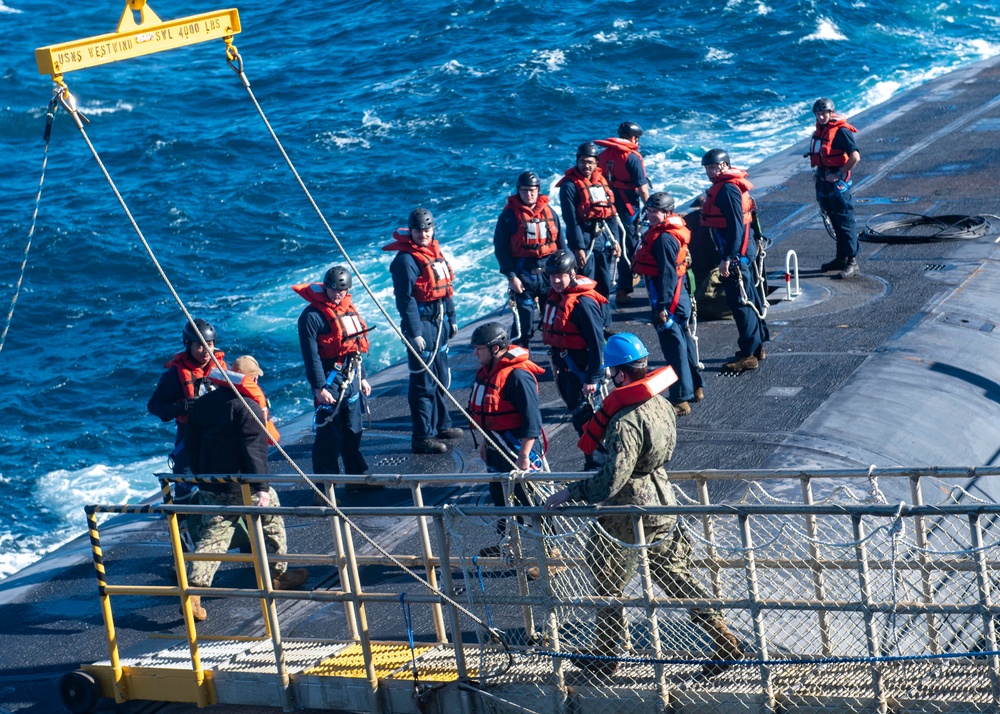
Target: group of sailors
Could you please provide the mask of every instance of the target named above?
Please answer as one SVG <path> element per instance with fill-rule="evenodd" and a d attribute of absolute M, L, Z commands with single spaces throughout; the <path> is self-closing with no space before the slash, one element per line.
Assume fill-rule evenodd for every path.
<path fill-rule="evenodd" d="M 686 286 L 691 232 L 669 193 L 651 191 L 639 145 L 643 131 L 631 120 L 620 124 L 617 137 L 580 144 L 573 164 L 558 182 L 559 210 L 541 192 L 541 179 L 532 171 L 522 172 L 495 225 L 494 248 L 500 271 L 506 278 L 514 316 L 510 329 L 495 321 L 480 325 L 470 338 L 479 366 L 466 411 L 492 438 L 479 451 L 490 471 L 543 469 L 542 426 L 536 378 L 545 371 L 531 359 L 528 348 L 537 326 L 550 352 L 558 391 L 570 411 L 582 444 L 607 392 L 606 370 L 622 365 L 606 347 L 612 292 L 617 306 L 629 305 L 635 277 L 644 279 L 662 356 L 677 377 L 666 390 L 675 417 L 691 413 L 691 404 L 706 398 L 695 343 L 689 327 L 693 306 Z M 401 331 L 408 343 L 409 382 L 407 396 L 412 422 L 411 450 L 419 454 L 442 454 L 465 430 L 454 426 L 442 386 L 450 387 L 449 342 L 459 332 L 453 300 L 454 274 L 435 237 L 435 219 L 427 208 L 416 208 L 383 250 L 396 253 L 389 267 Z M 308 303 L 297 321 L 300 347 L 316 410 L 316 434 L 312 451 L 313 473 L 352 473 L 365 474 L 369 468 L 361 449 L 362 417 L 370 390 L 363 358 L 369 349 L 366 323 L 351 299 L 352 273 L 336 264 L 319 281 L 291 287 Z M 752 186 L 745 171 L 732 166 L 727 151 L 712 148 L 700 160 L 710 183 L 700 207 L 700 223 L 708 228 L 719 255 L 718 274 L 738 330 L 738 352 L 722 366 L 722 373 L 738 374 L 759 368 L 768 341 Z M 837 256 L 821 267 L 845 278 L 858 273 L 850 172 L 861 160 L 850 124 L 833 113 L 833 101 L 823 98 L 815 102 L 816 129 L 807 155 L 816 171 L 817 201 L 837 236 Z M 226 382 L 214 365 L 227 369 L 222 352 L 214 351 L 215 329 L 200 319 L 183 327 L 184 350 L 169 361 L 147 408 L 163 421 L 176 420 L 177 434 L 171 463 L 176 473 L 192 472 L 189 423 L 200 395 Z M 260 409 L 263 423 L 269 423 L 266 400 L 255 382 L 263 372 L 251 356 L 235 361 L 229 377 Z M 229 449 L 240 450 L 238 425 L 225 438 Z M 598 467 L 591 450 L 584 449 L 586 471 Z M 498 506 L 505 501 L 497 483 L 491 491 Z M 214 485 L 200 489 L 231 493 L 230 485 Z M 248 461 L 246 473 L 267 473 Z M 263 483 L 257 493 L 277 498 Z M 278 438 L 272 423 L 267 439 Z"/>

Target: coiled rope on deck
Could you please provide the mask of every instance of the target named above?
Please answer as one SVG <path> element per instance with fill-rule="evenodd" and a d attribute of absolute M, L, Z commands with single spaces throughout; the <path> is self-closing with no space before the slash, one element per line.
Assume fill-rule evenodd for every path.
<path fill-rule="evenodd" d="M 859 235 L 860 240 L 871 242 L 894 243 L 914 243 L 953 240 L 966 240 L 981 237 L 990 233 L 992 226 L 989 218 L 1000 220 L 1000 216 L 990 214 L 968 215 L 948 215 L 932 216 L 907 212 L 885 212 L 869 217 L 866 221 L 865 229 Z M 885 218 L 891 216 L 899 217 L 891 219 Z"/>
<path fill-rule="evenodd" d="M 252 410 L 247 400 L 236 388 L 195 323 L 183 300 L 173 286 L 137 223 L 124 199 L 85 130 L 75 99 L 64 82 L 58 80 L 55 92 L 56 99 L 69 113 L 147 253 L 164 283 L 196 334 L 229 387 L 245 407 L 259 428 L 266 431 L 265 425 Z M 465 615 L 489 633 L 493 640 L 502 646 L 508 658 L 508 668 L 513 665 L 513 657 L 500 631 L 490 626 L 470 610 L 403 563 L 378 543 L 341 510 L 302 470 L 279 444 L 275 444 L 276 449 L 305 483 L 328 504 L 331 509 L 372 547 L 415 581 L 424 586 L 427 590 Z"/>

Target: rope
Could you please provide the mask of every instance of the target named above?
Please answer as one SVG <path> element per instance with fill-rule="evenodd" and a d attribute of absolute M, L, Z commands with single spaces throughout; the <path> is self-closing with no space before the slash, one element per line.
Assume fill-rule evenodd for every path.
<path fill-rule="evenodd" d="M 1000 656 L 1000 651 L 994 650 L 971 652 L 931 653 L 926 654 L 874 656 L 848 656 L 805 658 L 723 660 L 717 659 L 623 657 L 616 656 L 557 652 L 537 650 L 531 654 L 539 656 L 580 661 L 617 662 L 645 665 L 682 665 L 752 666 L 824 665 L 835 664 L 867 664 L 956 659 L 984 659 Z"/>
<path fill-rule="evenodd" d="M 213 363 L 258 426 L 266 432 L 266 426 L 254 413 L 245 397 L 237 391 L 227 372 L 223 368 L 195 323 L 183 300 L 174 288 L 138 225 L 84 128 L 73 99 L 66 86 L 62 84 L 62 91 L 56 90 L 60 103 L 69 112 L 82 136 L 158 273 L 210 356 Z M 474 622 L 487 630 L 497 643 L 507 650 L 507 645 L 503 640 L 500 632 L 490 627 L 473 613 L 404 564 L 379 544 L 342 511 L 302 470 L 279 444 L 275 444 L 275 448 L 301 478 L 336 514 L 378 552 L 429 591 L 467 616 Z"/>
<path fill-rule="evenodd" d="M 3 330 L 0 334 L 0 351 L 2 351 L 12 320 L 16 304 L 25 275 L 28 256 L 35 230 L 46 169 L 50 144 L 51 130 L 56 111 L 59 105 L 62 89 L 60 86 L 56 91 L 48 106 L 46 117 L 46 126 L 43 137 L 44 144 L 43 157 L 35 203 L 20 270 Z"/>
<path fill-rule="evenodd" d="M 353 272 L 378 309 L 409 352 L 444 395 L 472 425 L 503 457 L 515 469 L 515 461 L 503 446 L 499 445 L 478 425 L 449 391 L 447 387 L 436 377 L 413 344 L 405 337 L 400 327 L 393 321 L 388 312 L 336 235 L 287 153 L 271 125 L 251 88 L 250 83 L 243 70 L 243 60 L 236 47 L 227 38 L 227 62 L 240 79 L 273 140 L 297 182 L 336 246 Z"/>
<path fill-rule="evenodd" d="M 989 214 L 967 215 L 951 215 L 931 216 L 907 212 L 885 212 L 869 217 L 866 222 L 865 230 L 859 234 L 859 239 L 865 241 L 891 243 L 913 243 L 950 240 L 965 240 L 988 235 L 992 228 L 989 218 L 1000 220 L 1000 216 Z M 877 221 L 887 216 L 900 216 L 900 218 Z"/>

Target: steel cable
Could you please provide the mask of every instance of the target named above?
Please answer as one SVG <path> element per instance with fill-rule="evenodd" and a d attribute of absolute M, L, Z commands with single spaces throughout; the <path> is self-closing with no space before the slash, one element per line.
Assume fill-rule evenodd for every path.
<path fill-rule="evenodd" d="M 266 431 L 265 425 L 253 412 L 246 398 L 240 394 L 196 325 L 183 300 L 174 288 L 141 230 L 83 126 L 75 101 L 64 83 L 57 90 L 58 100 L 69 113 L 81 134 L 158 273 L 210 356 L 213 363 L 259 427 Z M 317 487 L 279 444 L 274 444 L 277 450 L 295 471 L 329 506 L 341 519 L 378 552 L 396 565 L 403 572 L 422 585 L 430 592 L 461 612 L 487 631 L 493 638 L 511 656 L 500 631 L 487 625 L 482 619 L 404 564 L 379 544 L 350 518 Z"/>

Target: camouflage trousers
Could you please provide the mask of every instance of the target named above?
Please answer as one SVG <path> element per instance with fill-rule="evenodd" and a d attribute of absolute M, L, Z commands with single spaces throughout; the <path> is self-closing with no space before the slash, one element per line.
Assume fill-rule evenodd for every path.
<path fill-rule="evenodd" d="M 676 527 L 672 518 L 660 527 L 647 527 L 644 531 L 646 542 L 655 544 L 646 548 L 652 582 L 662 589 L 668 597 L 698 599 L 707 598 L 708 594 L 690 571 L 692 546 L 683 527 Z M 624 547 L 595 527 L 592 532 L 587 555 L 587 562 L 595 582 L 598 595 L 604 597 L 620 597 L 631 579 L 639 572 L 642 550 Z M 600 607 L 597 612 L 594 640 L 594 653 L 604 655 L 616 655 L 628 639 L 623 607 L 619 606 Z M 635 542 L 634 531 L 630 517 L 626 519 L 609 517 L 601 520 L 601 526 L 616 540 L 630 544 Z M 702 626 L 723 619 L 717 610 L 706 608 L 691 608 L 690 613 L 692 621 Z"/>
<path fill-rule="evenodd" d="M 199 553 L 224 553 L 228 550 L 234 534 L 237 517 L 219 515 L 204 516 L 201 534 L 195 546 L 195 551 Z M 279 516 L 261 515 L 261 521 L 267 553 L 282 554 L 287 553 L 287 544 L 283 518 Z M 195 561 L 190 564 L 188 581 L 191 587 L 209 587 L 220 564 L 218 561 Z M 201 491 L 199 505 L 212 506 L 243 506 L 241 493 L 210 493 Z M 271 563 L 270 570 L 273 577 L 282 573 L 288 568 L 285 562 Z M 270 489 L 270 506 L 281 506 L 274 488 Z M 255 506 L 258 499 L 255 493 L 253 498 Z"/>

